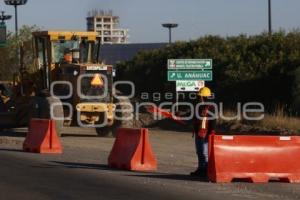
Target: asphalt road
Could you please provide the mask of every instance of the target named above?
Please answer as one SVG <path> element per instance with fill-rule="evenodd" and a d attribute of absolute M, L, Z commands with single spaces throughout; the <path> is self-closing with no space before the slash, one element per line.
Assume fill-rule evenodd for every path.
<path fill-rule="evenodd" d="M 64 153 L 60 155 L 44 155 L 21 152 L 21 143 L 24 138 L 20 136 L 9 137 L 21 142 L 0 144 L 0 199 L 97 199 L 196 199 L 200 200 L 219 199 L 227 200 L 238 199 L 259 199 L 263 200 L 273 199 L 300 199 L 300 185 L 274 182 L 266 184 L 237 183 L 227 184 L 214 184 L 198 178 L 192 178 L 187 174 L 194 169 L 195 161 L 193 142 L 188 134 L 176 132 L 166 132 L 154 129 L 151 133 L 151 142 L 158 158 L 159 169 L 157 172 L 147 173 L 141 173 L 115 170 L 107 167 L 107 158 L 114 139 L 110 138 L 86 137 L 71 136 L 62 138 L 62 142 L 64 147 Z"/>
<path fill-rule="evenodd" d="M 23 153 L 17 151 L 3 150 L 0 153 L 1 161 L 0 172 L 0 199 L 90 199 L 187 199 L 209 199 L 209 193 L 203 193 L 202 195 L 174 187 L 167 187 L 162 184 L 157 185 L 153 182 L 147 181 L 146 174 L 136 173 L 130 173 L 122 171 L 118 171 L 110 169 L 104 165 L 64 162 L 58 161 L 40 161 L 38 156 L 28 155 L 24 157 Z M 51 160 L 51 156 L 46 156 Z"/>
<path fill-rule="evenodd" d="M 0 185 L 1 191 L 0 198 L 3 199 L 146 199 L 169 198 L 181 199 L 185 196 L 184 192 L 178 192 L 170 190 L 163 190 L 153 185 L 150 187 L 146 184 L 142 184 L 132 181 L 127 181 L 115 175 L 104 173 L 97 173 L 98 170 L 88 170 L 83 167 L 76 170 L 69 170 L 69 169 L 56 164 L 50 165 L 34 160 L 21 158 L 20 154 L 15 156 L 11 153 L 1 153 L 1 166 Z M 72 167 L 70 163 L 68 167 Z"/>

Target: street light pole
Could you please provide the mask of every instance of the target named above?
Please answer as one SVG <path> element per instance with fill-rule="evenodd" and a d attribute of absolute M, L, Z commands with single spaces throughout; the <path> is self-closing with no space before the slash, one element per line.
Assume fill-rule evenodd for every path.
<path fill-rule="evenodd" d="M 19 42 L 18 27 L 18 17 L 17 6 L 24 5 L 27 3 L 27 0 L 4 0 L 5 4 L 8 5 L 14 6 L 15 10 L 15 32 L 17 43 Z M 17 44 L 16 52 L 17 60 L 19 61 L 20 56 L 19 49 L 18 45 Z"/>
<path fill-rule="evenodd" d="M 173 29 L 169 28 L 169 44 L 173 43 L 172 42 L 172 30 Z"/>
<path fill-rule="evenodd" d="M 271 4 L 271 0 L 268 0 L 268 28 L 270 36 L 272 33 L 272 15 Z"/>
<path fill-rule="evenodd" d="M 4 0 L 5 4 L 8 5 L 14 6 L 15 10 L 15 32 L 17 39 L 18 37 L 18 17 L 17 6 L 24 5 L 27 3 L 27 0 Z"/>
<path fill-rule="evenodd" d="M 168 28 L 169 30 L 169 44 L 173 43 L 172 42 L 172 28 L 174 28 L 178 27 L 178 24 L 172 23 L 166 23 L 161 25 L 165 28 Z"/>
<path fill-rule="evenodd" d="M 18 18 L 17 5 L 14 5 L 15 11 L 15 30 L 16 36 L 18 39 Z"/>
<path fill-rule="evenodd" d="M 174 23 L 165 23 L 161 25 L 165 28 L 168 28 L 169 32 L 169 46 L 172 42 L 172 28 L 174 28 L 178 27 L 178 24 Z M 178 112 L 179 108 L 178 107 L 179 98 L 178 94 L 176 90 L 176 81 L 175 83 L 175 90 L 176 98 L 175 102 L 176 100 L 176 106 L 177 104 L 176 108 L 176 112 Z"/>
<path fill-rule="evenodd" d="M 11 19 L 12 16 L 10 15 L 5 15 L 5 11 L 1 11 L 0 20 L 1 22 L 0 23 L 4 25 L 5 25 L 5 21 Z"/>

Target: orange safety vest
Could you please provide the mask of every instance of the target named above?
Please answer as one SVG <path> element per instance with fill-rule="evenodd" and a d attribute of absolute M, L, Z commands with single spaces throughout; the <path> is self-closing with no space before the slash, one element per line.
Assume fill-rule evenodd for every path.
<path fill-rule="evenodd" d="M 203 117 L 202 121 L 199 126 L 198 132 L 198 136 L 201 138 L 206 138 L 206 137 L 208 133 L 208 119 L 207 121 L 208 112 L 211 107 L 210 105 L 206 106 L 205 107 L 205 108 L 202 113 L 202 117 Z"/>

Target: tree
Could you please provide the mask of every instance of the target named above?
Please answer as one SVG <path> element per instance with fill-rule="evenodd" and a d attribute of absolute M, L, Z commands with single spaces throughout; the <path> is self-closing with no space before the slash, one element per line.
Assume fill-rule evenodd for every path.
<path fill-rule="evenodd" d="M 20 45 L 23 44 L 25 50 L 24 59 L 24 63 L 28 70 L 31 71 L 33 67 L 32 50 L 32 32 L 37 31 L 40 29 L 36 26 L 28 26 L 24 25 L 20 30 L 18 40 L 16 36 L 16 35 L 10 32 L 8 33 L 7 40 L 7 44 L 4 48 L 0 48 L 0 57 L 1 55 L 0 64 L 0 80 L 11 80 L 13 79 L 13 75 L 19 71 L 20 65 L 17 58 L 17 49 L 19 50 Z"/>
<path fill-rule="evenodd" d="M 295 79 L 293 91 L 293 106 L 296 111 L 296 115 L 300 116 L 300 68 L 299 66 L 297 70 L 295 70 Z"/>
<path fill-rule="evenodd" d="M 217 100 L 222 102 L 226 105 L 236 105 L 237 102 L 247 102 L 251 101 L 260 102 L 264 104 L 266 108 L 270 112 L 279 105 L 286 105 L 287 109 L 291 109 L 295 112 L 295 107 L 300 108 L 299 70 L 295 71 L 300 65 L 300 32 L 296 30 L 289 33 L 283 31 L 275 32 L 271 36 L 267 33 L 252 36 L 242 35 L 224 38 L 219 36 L 206 36 L 194 41 L 182 42 L 175 43 L 163 49 L 151 51 L 143 52 L 137 55 L 134 59 L 119 66 L 119 79 L 134 81 L 137 92 L 158 92 L 162 93 L 167 83 L 167 59 L 192 58 L 213 58 L 213 73 L 214 77 L 212 82 L 207 82 L 207 85 L 215 91 Z M 167 91 L 174 91 L 174 87 L 168 87 Z"/>

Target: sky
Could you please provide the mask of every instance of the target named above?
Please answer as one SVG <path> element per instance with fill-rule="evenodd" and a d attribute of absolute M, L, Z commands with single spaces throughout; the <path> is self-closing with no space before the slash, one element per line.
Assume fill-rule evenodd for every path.
<path fill-rule="evenodd" d="M 120 16 L 120 27 L 129 29 L 130 38 L 129 39 L 130 43 L 157 42 L 168 42 L 168 31 L 160 25 L 167 22 L 179 23 L 179 27 L 173 31 L 173 40 L 192 40 L 208 34 L 227 36 L 237 35 L 242 33 L 249 35 L 258 34 L 267 30 L 268 25 L 267 4 L 268 0 L 28 0 L 28 4 L 19 7 L 19 25 L 37 25 L 43 29 L 62 30 L 86 30 L 86 17 L 89 10 L 94 9 L 113 10 L 114 14 Z M 300 0 L 272 0 L 272 10 L 273 30 L 283 29 L 289 31 L 300 27 Z M 3 10 L 12 15 L 14 14 L 14 7 L 5 5 L 3 0 L 0 0 L 0 10 Z M 7 22 L 9 30 L 14 31 L 14 19 Z"/>

